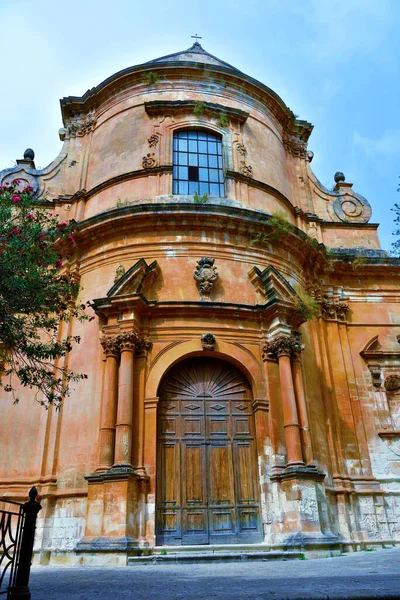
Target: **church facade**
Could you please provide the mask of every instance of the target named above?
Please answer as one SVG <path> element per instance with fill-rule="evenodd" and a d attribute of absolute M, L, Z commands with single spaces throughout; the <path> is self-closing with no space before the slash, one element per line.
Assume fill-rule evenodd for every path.
<path fill-rule="evenodd" d="M 62 98 L 61 154 L 45 169 L 37 170 L 31 153 L 0 174 L 0 185 L 17 178 L 31 185 L 60 219 L 77 221 L 76 245 L 64 266 L 80 280 L 82 301 L 93 301 L 97 319 L 89 323 L 69 322 L 61 333 L 81 336 L 82 341 L 67 358 L 69 369 L 87 374 L 58 411 L 37 406 L 27 390 L 19 390 L 20 403 L 13 407 L 5 393 L 0 405 L 1 456 L 0 495 L 20 499 L 36 484 L 41 502 L 35 548 L 37 561 L 54 564 L 124 564 L 128 555 L 163 546 L 246 545 L 282 550 L 299 549 L 314 556 L 397 544 L 400 540 L 400 356 L 399 263 L 381 250 L 369 203 L 337 172 L 332 191 L 323 187 L 311 170 L 312 153 L 307 146 L 313 125 L 297 118 L 274 91 L 205 51 L 197 41 L 191 48 L 117 73 L 80 97 Z"/>

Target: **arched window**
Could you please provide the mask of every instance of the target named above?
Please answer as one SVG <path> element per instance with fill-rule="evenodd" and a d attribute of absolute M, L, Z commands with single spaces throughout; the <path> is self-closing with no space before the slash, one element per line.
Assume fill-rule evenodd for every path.
<path fill-rule="evenodd" d="M 173 194 L 180 194 L 191 195 L 195 193 L 216 196 L 224 196 L 224 181 L 222 163 L 222 140 L 220 136 L 201 131 L 191 130 L 175 132 L 173 142 Z"/>

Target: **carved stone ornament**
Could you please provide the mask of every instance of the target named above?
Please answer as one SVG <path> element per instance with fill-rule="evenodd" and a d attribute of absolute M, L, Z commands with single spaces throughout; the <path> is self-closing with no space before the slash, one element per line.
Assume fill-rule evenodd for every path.
<path fill-rule="evenodd" d="M 322 317 L 326 320 L 335 320 L 343 322 L 347 321 L 347 314 L 349 310 L 348 301 L 343 299 L 339 300 L 334 300 L 323 298 L 320 302 L 321 311 Z"/>
<path fill-rule="evenodd" d="M 135 351 L 138 343 L 140 339 L 136 332 L 132 331 L 128 331 L 117 335 L 116 338 L 120 346 L 121 350 L 128 350 Z"/>
<path fill-rule="evenodd" d="M 237 150 L 240 155 L 245 156 L 246 154 L 246 148 L 244 144 L 239 142 L 238 141 L 236 148 L 237 146 Z"/>
<path fill-rule="evenodd" d="M 253 175 L 253 170 L 251 166 L 250 165 L 246 165 L 246 163 L 244 160 L 240 161 L 240 167 L 239 172 L 248 177 L 252 177 Z"/>
<path fill-rule="evenodd" d="M 384 384 L 384 386 L 386 390 L 392 392 L 400 389 L 400 375 L 390 375 L 385 379 Z"/>
<path fill-rule="evenodd" d="M 264 361 L 270 358 L 277 358 L 286 355 L 297 359 L 303 349 L 302 345 L 293 337 L 290 337 L 286 335 L 280 335 L 273 340 L 265 342 L 265 343 L 262 349 L 262 360 Z"/>
<path fill-rule="evenodd" d="M 359 222 L 364 223 L 368 222 L 371 217 L 372 211 L 369 202 L 362 196 L 353 192 L 352 195 L 345 194 L 334 200 L 332 206 L 334 214 L 343 222 Z"/>
<path fill-rule="evenodd" d="M 159 136 L 155 134 L 152 134 L 148 139 L 148 143 L 150 148 L 155 148 L 157 145 L 159 141 Z"/>
<path fill-rule="evenodd" d="M 120 349 L 120 344 L 118 340 L 118 336 L 114 336 L 116 337 L 105 337 L 101 338 L 100 342 L 102 346 L 105 355 L 108 356 L 118 356 Z"/>
<path fill-rule="evenodd" d="M 283 145 L 286 151 L 295 157 L 299 157 L 303 159 L 308 159 L 307 152 L 307 143 L 295 135 L 288 132 L 283 133 Z"/>
<path fill-rule="evenodd" d="M 85 116 L 74 119 L 72 119 L 67 123 L 65 128 L 60 129 L 60 138 L 61 140 L 73 138 L 78 137 L 82 137 L 93 131 L 96 125 L 97 121 L 94 110 L 92 110 Z"/>
<path fill-rule="evenodd" d="M 215 259 L 207 257 L 202 257 L 197 263 L 196 271 L 194 271 L 194 279 L 198 282 L 199 286 L 200 292 L 201 297 L 208 300 L 210 297 L 214 282 L 218 279 L 219 275 L 217 269 L 214 265 Z"/>
<path fill-rule="evenodd" d="M 146 353 L 151 350 L 152 346 L 152 342 L 151 341 L 147 339 L 143 339 L 139 338 L 136 344 L 136 354 L 142 353 Z"/>
<path fill-rule="evenodd" d="M 143 168 L 151 168 L 155 167 L 157 163 L 155 157 L 154 159 L 155 153 L 148 153 L 146 157 L 145 155 L 142 159 L 142 164 Z"/>
<path fill-rule="evenodd" d="M 207 333 L 202 336 L 201 341 L 202 346 L 203 350 L 214 350 L 216 341 L 214 335 L 210 333 Z"/>

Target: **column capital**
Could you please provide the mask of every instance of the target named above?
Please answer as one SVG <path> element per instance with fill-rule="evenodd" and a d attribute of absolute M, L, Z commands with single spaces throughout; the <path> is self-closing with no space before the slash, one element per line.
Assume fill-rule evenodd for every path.
<path fill-rule="evenodd" d="M 326 320 L 345 322 L 347 321 L 347 315 L 349 311 L 349 305 L 348 300 L 343 298 L 339 299 L 333 299 L 325 297 L 319 300 L 321 311 L 322 317 Z"/>
<path fill-rule="evenodd" d="M 138 334 L 133 331 L 127 331 L 117 335 L 116 337 L 120 347 L 120 351 L 130 351 L 135 352 L 139 338 Z"/>
<path fill-rule="evenodd" d="M 262 349 L 262 360 L 264 361 L 270 358 L 278 358 L 282 356 L 298 357 L 303 349 L 302 345 L 298 341 L 295 337 L 281 334 L 271 340 L 265 342 Z"/>
<path fill-rule="evenodd" d="M 117 336 L 105 336 L 100 339 L 100 342 L 106 357 L 111 356 L 115 356 L 115 357 L 119 355 L 120 348 L 120 344 Z"/>

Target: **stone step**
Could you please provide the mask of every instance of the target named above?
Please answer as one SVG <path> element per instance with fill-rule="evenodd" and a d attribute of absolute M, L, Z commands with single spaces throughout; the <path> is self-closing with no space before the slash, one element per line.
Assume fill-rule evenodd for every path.
<path fill-rule="evenodd" d="M 301 552 L 285 551 L 233 550 L 203 551 L 195 550 L 197 551 L 190 550 L 186 547 L 184 551 L 180 550 L 176 551 L 176 548 L 169 547 L 168 549 L 164 548 L 162 549 L 166 554 L 157 553 L 147 556 L 136 556 L 128 557 L 127 563 L 129 567 L 138 564 L 154 564 L 169 563 L 175 564 L 179 563 L 222 562 L 246 561 L 249 560 L 253 561 L 284 560 L 304 558 L 304 556 Z"/>

